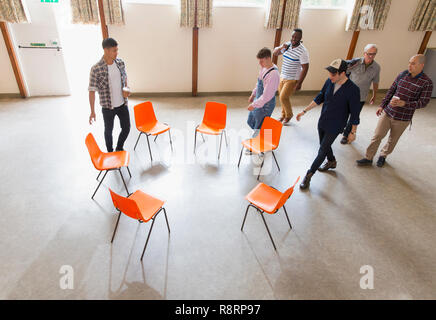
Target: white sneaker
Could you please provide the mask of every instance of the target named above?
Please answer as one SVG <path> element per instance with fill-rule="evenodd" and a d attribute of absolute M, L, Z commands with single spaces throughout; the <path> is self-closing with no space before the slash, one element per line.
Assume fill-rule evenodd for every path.
<path fill-rule="evenodd" d="M 250 150 L 246 149 L 245 151 L 245 155 L 252 155 L 252 152 Z"/>

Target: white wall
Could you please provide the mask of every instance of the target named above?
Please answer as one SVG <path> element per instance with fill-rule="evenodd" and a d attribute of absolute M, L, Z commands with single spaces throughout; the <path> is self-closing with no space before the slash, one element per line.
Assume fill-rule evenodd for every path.
<path fill-rule="evenodd" d="M 21 24 L 10 24 L 11 34 L 13 38 L 23 77 L 27 85 L 28 91 L 30 96 L 50 95 L 64 95 L 70 93 L 68 81 L 65 68 L 65 63 L 63 57 L 63 52 L 52 49 L 29 49 L 23 48 L 19 49 L 17 45 L 28 46 L 32 43 L 46 43 L 46 46 L 51 46 L 50 40 L 54 40 L 59 39 L 59 36 L 53 6 L 58 4 L 46 3 L 42 3 L 39 1 L 27 1 L 27 6 L 31 21 L 31 23 Z"/>
<path fill-rule="evenodd" d="M 130 3 L 124 3 L 126 26 L 109 26 L 109 34 L 119 42 L 119 56 L 126 61 L 130 87 L 135 92 L 191 92 L 192 56 L 192 29 L 179 27 L 179 7 L 172 5 L 165 5 Z M 251 90 L 255 84 L 258 68 L 256 53 L 261 47 L 273 47 L 275 30 L 268 30 L 263 27 L 265 13 L 263 8 L 214 7 L 213 12 L 213 27 L 199 30 L 199 67 L 198 88 L 200 92 L 245 91 Z M 326 78 L 324 67 L 336 58 L 346 57 L 353 32 L 345 32 L 346 11 L 335 9 L 301 9 L 300 26 L 303 30 L 303 40 L 310 53 L 310 69 L 302 90 L 319 90 Z M 376 58 L 382 67 L 380 88 L 388 88 L 397 74 L 407 67 L 408 58 L 417 51 L 425 32 L 408 32 L 408 26 L 417 4 L 419 0 L 393 0 L 384 31 L 361 31 L 354 56 L 361 56 L 364 46 L 371 42 L 379 44 L 379 53 Z M 15 80 L 12 73 L 6 79 L 10 78 L 7 85 L 0 83 L 0 92 L 19 91 L 15 86 L 12 90 L 10 82 Z M 86 50 L 102 53 L 101 44 L 96 42 L 95 47 L 87 46 Z M 282 37 L 282 42 L 290 39 L 291 30 L 284 30 Z M 436 47 L 436 36 L 433 33 L 428 47 Z M 0 57 L 5 53 L 0 45 Z M 278 58 L 280 68 L 282 58 Z"/>

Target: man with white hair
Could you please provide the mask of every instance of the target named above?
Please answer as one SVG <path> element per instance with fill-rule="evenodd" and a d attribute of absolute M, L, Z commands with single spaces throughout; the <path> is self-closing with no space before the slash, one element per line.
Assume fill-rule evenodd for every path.
<path fill-rule="evenodd" d="M 391 86 L 376 113 L 379 118 L 375 132 L 370 144 L 366 151 L 366 157 L 356 162 L 360 166 L 372 165 L 372 160 L 376 153 L 381 141 L 387 134 L 390 131 L 389 139 L 381 151 L 380 155 L 377 162 L 377 166 L 382 168 L 385 163 L 386 158 L 394 149 L 400 137 L 409 124 L 411 124 L 415 110 L 426 107 L 430 100 L 433 89 L 433 85 L 432 81 L 423 71 L 425 60 L 425 55 L 419 54 L 411 57 L 409 61 L 408 69 L 399 74 Z"/>
<path fill-rule="evenodd" d="M 374 60 L 377 53 L 377 46 L 374 44 L 367 44 L 364 49 L 363 57 L 354 59 L 347 61 L 349 65 L 347 72 L 349 74 L 349 79 L 353 81 L 360 89 L 360 110 L 361 110 L 367 98 L 370 88 L 372 82 L 373 85 L 373 93 L 369 104 L 373 104 L 376 98 L 380 76 L 380 65 Z M 345 127 L 341 141 L 341 144 L 348 144 L 348 135 L 350 134 L 352 126 L 350 119 Z"/>

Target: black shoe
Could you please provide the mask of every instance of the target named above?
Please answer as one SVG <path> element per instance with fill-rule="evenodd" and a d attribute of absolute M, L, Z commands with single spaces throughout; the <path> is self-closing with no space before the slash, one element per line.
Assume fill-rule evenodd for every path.
<path fill-rule="evenodd" d="M 360 160 L 358 160 L 356 161 L 358 166 L 367 166 L 372 165 L 372 160 L 371 160 L 364 158 Z"/>
<path fill-rule="evenodd" d="M 120 148 L 116 148 L 116 152 L 123 151 L 125 151 L 123 148 L 119 149 Z"/>
<path fill-rule="evenodd" d="M 383 167 L 385 163 L 386 159 L 386 158 L 381 156 L 378 158 L 377 165 L 379 167 Z"/>
<path fill-rule="evenodd" d="M 304 178 L 301 184 L 300 185 L 300 189 L 305 189 L 309 188 L 311 179 L 313 175 L 313 173 L 312 172 L 308 172 Z"/>
<path fill-rule="evenodd" d="M 348 142 L 348 137 L 347 136 L 343 136 L 343 137 L 340 141 L 341 144 L 347 144 Z"/>
<path fill-rule="evenodd" d="M 318 172 L 319 171 L 323 172 L 326 171 L 331 168 L 332 169 L 336 168 L 337 164 L 337 161 L 335 160 L 331 161 L 327 161 L 322 167 L 318 168 Z"/>

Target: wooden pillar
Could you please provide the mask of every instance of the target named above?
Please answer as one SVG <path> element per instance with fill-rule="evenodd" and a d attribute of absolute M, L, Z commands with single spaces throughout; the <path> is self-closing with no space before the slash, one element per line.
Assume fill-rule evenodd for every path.
<path fill-rule="evenodd" d="M 348 60 L 352 59 L 357 43 L 359 36 L 360 31 L 358 30 L 356 31 L 354 31 L 350 44 L 348 54 L 346 59 Z"/>
<path fill-rule="evenodd" d="M 426 49 L 430 38 L 432 34 L 432 31 L 426 31 L 426 32 L 423 38 L 422 42 L 418 51 L 418 54 L 422 54 L 424 53 Z"/>
<path fill-rule="evenodd" d="M 108 30 L 108 26 L 107 28 L 105 17 L 103 4 L 103 0 L 98 0 L 99 13 L 100 17 L 100 22 L 102 31 L 102 35 L 103 39 L 105 39 L 109 37 Z"/>
<path fill-rule="evenodd" d="M 192 63 L 192 96 L 197 96 L 198 90 L 198 33 L 199 29 L 197 23 L 197 6 L 198 2 L 199 1 L 195 0 L 195 14 L 193 32 Z"/>
<path fill-rule="evenodd" d="M 282 32 L 284 19 L 285 11 L 287 0 L 284 0 L 282 9 L 282 13 L 280 27 L 281 28 L 277 29 L 276 30 L 274 45 L 273 49 L 274 48 L 280 45 Z M 278 56 L 273 56 L 273 63 L 276 64 L 277 64 L 278 58 Z"/>
<path fill-rule="evenodd" d="M 7 22 L 0 22 L 0 26 L 8 53 L 9 57 L 13 70 L 19 90 L 22 98 L 26 98 L 28 95 L 24 82 L 22 74 L 14 48 L 12 40 L 9 31 Z"/>

